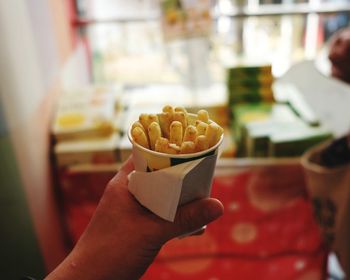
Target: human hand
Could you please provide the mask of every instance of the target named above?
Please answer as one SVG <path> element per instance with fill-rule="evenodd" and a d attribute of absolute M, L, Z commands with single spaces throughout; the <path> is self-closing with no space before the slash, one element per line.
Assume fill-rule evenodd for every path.
<path fill-rule="evenodd" d="M 331 72 L 333 76 L 346 82 L 350 84 L 350 28 L 342 30 L 335 34 L 330 44 L 329 50 L 329 58 L 332 64 Z"/>
<path fill-rule="evenodd" d="M 93 217 L 86 230 L 71 253 L 46 279 L 83 279 L 87 280 L 112 279 L 139 279 L 147 269 L 154 259 L 164 243 L 171 239 L 196 230 L 216 219 L 223 214 L 223 206 L 217 199 L 208 198 L 195 201 L 183 206 L 178 209 L 174 223 L 163 220 L 141 206 L 127 189 L 128 180 L 127 176 L 135 168 L 130 158 L 114 178 L 109 182 Z"/>

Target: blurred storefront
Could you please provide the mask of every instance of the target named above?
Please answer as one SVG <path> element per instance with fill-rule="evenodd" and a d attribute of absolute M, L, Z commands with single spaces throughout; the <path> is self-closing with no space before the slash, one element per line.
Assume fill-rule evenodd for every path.
<path fill-rule="evenodd" d="M 227 275 L 237 273 L 239 279 L 256 279 L 255 269 L 268 279 L 321 279 L 341 273 L 327 270 L 328 250 L 317 226 L 298 161 L 304 152 L 312 146 L 345 133 L 350 121 L 340 118 L 314 95 L 312 83 L 323 85 L 329 80 L 329 62 L 326 55 L 329 41 L 334 33 L 350 24 L 350 0 L 224 0 L 212 1 L 100 0 L 33 1 L 27 4 L 17 0 L 8 5 L 0 4 L 0 33 L 5 43 L 0 48 L 0 55 L 4 60 L 1 70 L 0 136 L 7 140 L 1 150 L 13 149 L 11 170 L 15 170 L 11 178 L 3 172 L 3 184 L 8 187 L 0 193 L 8 204 L 7 192 L 14 192 L 22 203 L 28 228 L 17 228 L 10 218 L 6 220 L 9 233 L 1 237 L 3 241 L 16 231 L 16 236 L 36 251 L 38 270 L 29 270 L 25 258 L 17 273 L 41 277 L 57 265 L 77 241 L 88 223 L 108 182 L 131 153 L 131 144 L 126 135 L 128 129 L 141 113 L 160 112 L 164 105 L 183 106 L 192 113 L 203 107 L 225 130 L 225 138 L 213 185 L 213 196 L 223 199 L 228 215 L 220 223 L 209 227 L 205 236 L 193 242 L 171 243 L 162 251 L 144 279 L 211 279 L 228 279 Z M 321 61 L 325 68 L 307 72 L 316 80 L 310 81 L 298 67 L 314 67 L 314 61 Z M 350 91 L 344 83 L 336 90 Z M 29 254 L 24 245 L 15 250 Z M 17 176 L 18 189 L 10 189 Z M 346 113 L 346 107 L 339 105 L 339 111 Z M 20 232 L 29 230 L 31 237 Z M 10 264 L 7 270 L 17 270 Z M 15 262 L 16 254 L 8 263 Z"/>

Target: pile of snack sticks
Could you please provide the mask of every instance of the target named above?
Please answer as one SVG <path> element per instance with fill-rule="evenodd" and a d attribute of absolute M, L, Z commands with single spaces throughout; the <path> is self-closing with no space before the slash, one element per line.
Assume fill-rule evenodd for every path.
<path fill-rule="evenodd" d="M 131 135 L 134 141 L 145 148 L 158 152 L 170 154 L 187 154 L 199 152 L 206 150 L 216 145 L 222 136 L 224 129 L 214 122 L 210 121 L 208 112 L 205 110 L 199 110 L 197 115 L 187 113 L 186 109 L 182 107 L 174 107 L 166 105 L 160 114 L 141 114 L 138 121 L 132 124 Z"/>

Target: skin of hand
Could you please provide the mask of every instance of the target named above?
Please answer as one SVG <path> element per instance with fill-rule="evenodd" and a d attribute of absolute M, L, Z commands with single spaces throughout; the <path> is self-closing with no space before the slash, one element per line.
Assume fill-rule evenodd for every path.
<path fill-rule="evenodd" d="M 153 261 L 164 243 L 173 238 L 192 232 L 217 219 L 223 214 L 223 206 L 220 201 L 213 198 L 200 199 L 182 206 L 178 209 L 174 223 L 166 221 L 158 217 L 140 205 L 127 188 L 128 181 L 127 177 L 130 172 L 134 170 L 132 159 L 129 159 L 114 178 L 108 184 L 93 217 L 84 233 L 72 251 L 66 258 L 52 273 L 47 276 L 46 280 L 61 279 L 107 280 L 112 279 L 139 279 Z"/>
<path fill-rule="evenodd" d="M 340 79 L 350 84 L 350 28 L 346 28 L 336 33 L 330 43 L 329 50 L 329 58 L 332 64 L 332 75 L 336 78 Z"/>

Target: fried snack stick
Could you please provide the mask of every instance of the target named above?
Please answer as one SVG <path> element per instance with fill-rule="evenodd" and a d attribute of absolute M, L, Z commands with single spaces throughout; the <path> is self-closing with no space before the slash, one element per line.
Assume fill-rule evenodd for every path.
<path fill-rule="evenodd" d="M 180 150 L 175 144 L 169 144 L 169 140 L 167 138 L 161 137 L 156 141 L 155 147 L 155 151 L 163 153 L 172 154 L 178 154 Z"/>
<path fill-rule="evenodd" d="M 177 145 L 177 146 L 181 146 L 182 142 L 183 128 L 181 122 L 177 121 L 173 121 L 170 126 L 170 143 L 173 143 Z"/>
<path fill-rule="evenodd" d="M 159 123 L 158 116 L 154 114 L 141 114 L 139 117 L 139 121 L 142 125 L 144 127 L 145 131 L 147 131 L 149 126 L 152 122 L 156 122 Z"/>
<path fill-rule="evenodd" d="M 134 127 L 131 132 L 132 138 L 133 138 L 135 142 L 144 147 L 148 149 L 149 149 L 149 146 L 147 137 L 144 131 L 144 130 L 139 127 Z"/>
<path fill-rule="evenodd" d="M 162 112 L 164 113 L 160 113 L 158 117 L 159 118 L 159 122 L 161 129 L 163 135 L 167 138 L 171 137 L 170 136 L 170 126 L 173 120 L 173 116 L 171 113 L 167 112 Z"/>
<path fill-rule="evenodd" d="M 187 154 L 194 153 L 195 151 L 195 143 L 191 141 L 185 141 L 181 144 L 180 153 L 181 154 Z"/>
<path fill-rule="evenodd" d="M 171 115 L 174 114 L 174 110 L 172 106 L 168 105 L 167 105 L 163 107 L 162 111 L 165 113 L 170 113 Z"/>
<path fill-rule="evenodd" d="M 145 130 L 142 124 L 138 121 L 134 122 L 132 125 L 132 129 L 136 128 L 134 127 L 138 127 L 141 128 L 145 133 Z"/>
<path fill-rule="evenodd" d="M 168 149 L 167 153 L 173 154 L 177 154 L 180 153 L 180 147 L 173 143 L 170 143 Z"/>
<path fill-rule="evenodd" d="M 182 130 L 183 133 L 187 126 L 187 115 L 183 112 L 175 112 L 173 116 L 173 120 L 176 121 L 180 122 L 182 124 L 183 130 L 183 132 Z"/>
<path fill-rule="evenodd" d="M 155 122 L 153 122 L 149 125 L 148 129 L 148 133 L 150 146 L 152 150 L 155 150 L 155 146 L 156 142 L 162 135 L 161 136 L 161 131 L 159 123 Z"/>
<path fill-rule="evenodd" d="M 214 146 L 219 140 L 223 132 L 223 130 L 220 126 L 215 123 L 210 123 L 212 124 L 209 124 L 206 130 L 205 136 L 206 136 L 208 140 L 209 146 L 210 147 Z"/>
<path fill-rule="evenodd" d="M 186 127 L 183 140 L 184 142 L 186 141 L 190 141 L 194 142 L 197 136 L 197 131 L 196 127 L 195 127 L 191 125 L 190 125 Z"/>
<path fill-rule="evenodd" d="M 198 136 L 201 135 L 205 135 L 207 127 L 208 127 L 208 124 L 199 120 L 197 120 L 196 123 L 197 134 Z"/>
<path fill-rule="evenodd" d="M 179 107 L 175 107 L 174 111 L 177 112 L 182 112 L 187 113 L 187 111 L 184 107 L 178 106 Z"/>
<path fill-rule="evenodd" d="M 185 113 L 186 117 L 187 115 L 187 110 L 183 107 L 175 107 L 174 111 L 177 112 L 181 112 Z"/>
<path fill-rule="evenodd" d="M 197 119 L 203 122 L 208 124 L 209 122 L 209 115 L 207 111 L 205 110 L 199 110 L 197 114 Z"/>
<path fill-rule="evenodd" d="M 169 140 L 167 138 L 161 137 L 159 138 L 158 138 L 155 144 L 155 151 L 163 153 L 166 153 L 169 143 Z"/>
<path fill-rule="evenodd" d="M 209 143 L 207 137 L 205 135 L 201 135 L 197 137 L 195 143 L 195 152 L 198 152 L 203 151 L 209 148 Z"/>

